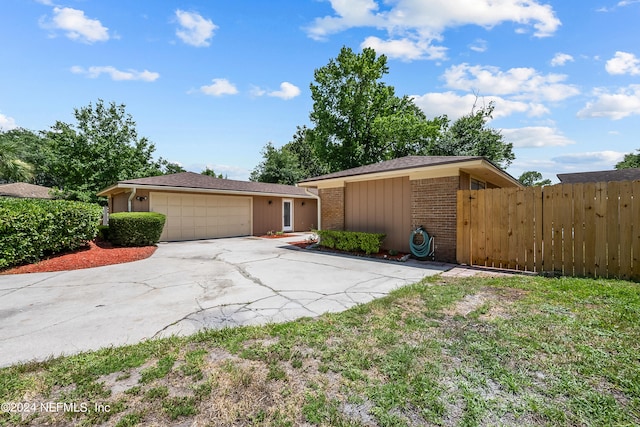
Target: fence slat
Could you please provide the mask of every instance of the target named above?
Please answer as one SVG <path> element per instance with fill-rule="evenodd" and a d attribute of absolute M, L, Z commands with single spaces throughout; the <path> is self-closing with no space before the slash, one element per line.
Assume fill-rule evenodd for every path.
<path fill-rule="evenodd" d="M 607 277 L 607 259 L 606 222 L 607 208 L 606 183 L 595 183 L 595 259 L 594 263 L 595 271 L 594 270 L 595 277 Z"/>
<path fill-rule="evenodd" d="M 470 190 L 459 190 L 457 193 L 457 226 L 456 249 L 456 256 L 458 264 L 467 264 L 471 265 L 469 244 L 470 245 L 469 225 L 470 205 L 469 201 L 470 194 Z"/>
<path fill-rule="evenodd" d="M 561 225 L 562 247 L 562 270 L 564 275 L 574 275 L 574 264 L 573 235 L 574 231 L 573 206 L 573 189 L 571 184 L 562 184 L 560 189 L 561 195 L 559 214 Z"/>
<path fill-rule="evenodd" d="M 490 190 L 493 192 L 492 197 L 493 206 L 492 210 L 494 215 L 492 219 L 492 235 L 494 242 L 492 243 L 493 251 L 492 257 L 493 259 L 493 267 L 498 268 L 502 267 L 503 251 L 503 246 L 502 248 L 504 231 L 502 220 L 503 211 L 502 210 L 502 205 L 503 191 L 500 189 Z"/>
<path fill-rule="evenodd" d="M 620 186 L 619 182 L 609 182 L 606 188 L 607 194 L 606 234 L 607 246 L 607 277 L 618 277 L 620 272 L 619 266 L 620 258 L 619 251 L 620 229 L 619 194 Z"/>
<path fill-rule="evenodd" d="M 595 269 L 596 257 L 596 187 L 594 183 L 587 183 L 583 185 L 584 203 L 584 228 L 585 270 L 585 276 L 591 277 L 595 277 L 596 267 Z"/>
<path fill-rule="evenodd" d="M 632 278 L 636 280 L 640 280 L 640 181 L 633 181 L 632 186 L 633 199 L 632 212 L 633 223 L 632 226 L 632 260 Z"/>
<path fill-rule="evenodd" d="M 585 263 L 584 240 L 584 220 L 585 214 L 584 187 L 583 183 L 573 184 L 573 205 L 574 209 L 573 230 L 574 271 L 574 275 L 579 276 L 585 276 Z"/>
<path fill-rule="evenodd" d="M 485 265 L 491 267 L 494 265 L 493 258 L 494 254 L 493 249 L 493 240 L 494 242 L 493 233 L 494 229 L 493 224 L 494 221 L 492 219 L 494 214 L 493 197 L 495 192 L 492 188 L 487 190 L 483 191 L 485 198 L 485 252 L 486 256 Z"/>
<path fill-rule="evenodd" d="M 550 272 L 554 272 L 553 261 L 554 254 L 553 241 L 553 203 L 552 190 L 553 186 L 544 187 L 543 198 L 543 213 L 542 217 L 543 227 L 543 271 Z"/>
<path fill-rule="evenodd" d="M 474 223 L 475 236 L 474 237 L 474 254 L 473 261 L 474 265 L 486 266 L 486 226 L 487 226 L 485 218 L 485 191 L 476 191 L 475 193 L 476 211 L 475 209 L 476 214 L 473 219 Z"/>
<path fill-rule="evenodd" d="M 517 263 L 516 268 L 519 270 L 526 270 L 526 256 L 528 243 L 527 243 L 525 238 L 526 234 L 526 227 L 531 214 L 528 214 L 526 210 L 526 203 L 525 201 L 526 191 L 518 189 L 515 194 L 516 196 L 516 209 L 515 228 L 516 252 L 516 261 Z"/>
<path fill-rule="evenodd" d="M 543 268 L 543 196 L 543 189 L 540 187 L 535 187 L 533 192 L 534 196 L 534 200 L 535 224 L 534 238 L 535 240 L 535 272 L 542 272 Z"/>
<path fill-rule="evenodd" d="M 620 182 L 619 219 L 619 251 L 620 257 L 618 278 L 625 279 L 630 279 L 632 272 L 631 268 L 632 250 L 632 225 L 633 221 L 632 216 L 632 184 L 630 181 Z"/>

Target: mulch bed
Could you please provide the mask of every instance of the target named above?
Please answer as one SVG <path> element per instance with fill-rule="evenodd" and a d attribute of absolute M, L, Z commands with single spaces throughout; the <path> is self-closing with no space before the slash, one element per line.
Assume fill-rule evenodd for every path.
<path fill-rule="evenodd" d="M 342 251 L 337 249 L 333 249 L 324 247 L 316 246 L 311 249 L 309 247 L 314 243 L 307 241 L 300 241 L 296 242 L 291 242 L 288 244 L 307 250 L 312 250 L 335 253 L 352 255 L 357 256 L 380 259 L 396 261 L 402 261 L 404 257 L 409 254 L 400 252 L 392 256 L 387 250 L 381 250 L 380 252 L 373 254 L 367 254 L 363 252 L 352 252 Z"/>
<path fill-rule="evenodd" d="M 63 271 L 90 268 L 94 267 L 124 263 L 140 260 L 150 257 L 157 248 L 156 246 L 134 247 L 116 247 L 108 242 L 98 240 L 89 242 L 88 246 L 75 251 L 53 255 L 37 263 L 20 266 L 0 271 L 0 275 L 45 272 Z"/>

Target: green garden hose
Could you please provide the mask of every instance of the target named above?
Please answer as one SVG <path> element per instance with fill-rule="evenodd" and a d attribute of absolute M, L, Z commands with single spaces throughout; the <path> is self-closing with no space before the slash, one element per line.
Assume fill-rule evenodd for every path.
<path fill-rule="evenodd" d="M 424 258 L 429 256 L 433 256 L 434 252 L 434 248 L 432 248 L 433 241 L 433 237 L 429 237 L 428 233 L 424 229 L 421 225 L 412 231 L 409 242 L 411 253 L 418 258 Z M 419 234 L 422 238 L 422 243 L 415 243 L 415 236 Z"/>

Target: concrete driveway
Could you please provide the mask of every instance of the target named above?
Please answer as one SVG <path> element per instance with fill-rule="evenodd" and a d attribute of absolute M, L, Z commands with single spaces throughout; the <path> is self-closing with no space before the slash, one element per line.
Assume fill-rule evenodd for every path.
<path fill-rule="evenodd" d="M 250 237 L 172 243 L 161 243 L 153 256 L 138 262 L 73 271 L 0 276 L 0 366 L 105 347 L 136 343 L 150 338 L 193 333 L 201 329 L 286 321 L 305 316 L 316 316 L 326 312 L 337 312 L 384 295 L 396 288 L 447 270 L 451 266 L 411 261 L 404 263 L 340 256 L 314 251 L 303 251 L 286 244 L 286 240 L 302 240 L 298 237 L 285 239 L 265 239 Z"/>

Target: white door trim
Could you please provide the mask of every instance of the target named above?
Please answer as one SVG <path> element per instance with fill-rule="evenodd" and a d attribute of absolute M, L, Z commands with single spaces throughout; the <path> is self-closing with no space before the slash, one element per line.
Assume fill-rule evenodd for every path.
<path fill-rule="evenodd" d="M 293 231 L 294 217 L 294 208 L 293 210 L 294 205 L 292 199 L 283 199 L 282 202 L 282 231 Z M 289 223 L 290 224 L 286 225 L 285 204 L 289 203 Z"/>

